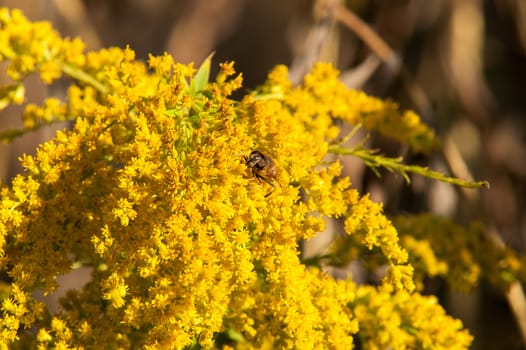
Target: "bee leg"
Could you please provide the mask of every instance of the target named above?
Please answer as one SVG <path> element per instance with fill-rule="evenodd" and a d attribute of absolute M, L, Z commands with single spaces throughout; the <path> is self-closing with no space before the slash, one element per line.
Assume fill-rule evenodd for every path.
<path fill-rule="evenodd" d="M 263 181 L 270 185 L 274 188 L 276 187 L 274 183 L 270 180 L 269 179 L 262 176 L 258 174 L 255 174 L 255 176 L 260 182 Z"/>
<path fill-rule="evenodd" d="M 253 172 L 254 177 L 260 182 L 265 182 L 270 185 L 275 189 L 276 188 L 274 183 L 270 180 L 260 175 L 255 172 Z M 272 194 L 274 192 L 272 191 L 268 193 L 264 196 L 266 198 Z"/>
<path fill-rule="evenodd" d="M 263 178 L 264 181 L 273 187 L 273 190 L 268 193 L 264 196 L 266 198 L 271 195 L 276 187 L 275 187 L 274 183 L 270 180 L 269 179 Z"/>
<path fill-rule="evenodd" d="M 275 184 L 270 180 L 265 178 L 262 179 L 266 182 L 266 183 L 270 185 L 274 188 L 276 188 Z"/>

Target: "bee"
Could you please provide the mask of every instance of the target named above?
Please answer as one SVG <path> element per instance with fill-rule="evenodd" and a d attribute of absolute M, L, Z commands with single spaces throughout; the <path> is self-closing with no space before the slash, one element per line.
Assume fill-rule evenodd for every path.
<path fill-rule="evenodd" d="M 250 168 L 252 173 L 254 177 L 258 179 L 260 182 L 263 181 L 275 188 L 274 180 L 276 182 L 277 170 L 275 164 L 271 158 L 256 150 L 252 151 L 248 157 L 243 157 L 246 165 Z M 267 197 L 273 192 L 271 192 L 264 196 Z"/>

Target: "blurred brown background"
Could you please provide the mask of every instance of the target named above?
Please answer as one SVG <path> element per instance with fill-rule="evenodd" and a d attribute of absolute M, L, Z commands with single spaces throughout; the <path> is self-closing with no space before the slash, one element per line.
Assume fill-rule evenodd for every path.
<path fill-rule="evenodd" d="M 399 176 L 387 174 L 379 179 L 364 169 L 360 162 L 349 159 L 346 170 L 356 187 L 372 193 L 374 199 L 384 201 L 389 213 L 431 211 L 463 223 L 476 219 L 488 224 L 488 232 L 520 252 L 526 249 L 525 183 L 526 171 L 526 0 L 390 0 L 313 1 L 225 0 L 149 0 L 92 0 L 0 1 L 1 6 L 20 8 L 31 20 L 49 20 L 65 36 L 82 36 L 89 49 L 130 45 L 141 59 L 147 59 L 148 53 L 161 54 L 166 50 L 178 61 L 199 63 L 212 51 L 216 52 L 214 62 L 234 60 L 238 71 L 243 72 L 246 90 L 263 82 L 268 71 L 277 63 L 291 66 L 291 78 L 297 82 L 315 60 L 332 61 L 341 71 L 348 86 L 366 90 L 369 94 L 395 99 L 402 107 L 416 110 L 424 120 L 435 128 L 443 140 L 444 150 L 426 158 L 406 153 L 404 149 L 385 140 L 376 141 L 389 155 L 404 154 L 412 162 L 421 163 L 462 178 L 491 181 L 491 190 L 465 190 L 415 177 L 408 187 Z M 513 300 L 484 285 L 469 297 L 442 291 L 441 298 L 450 313 L 462 319 L 476 337 L 473 349 L 526 349 L 510 306 Z M 51 137 L 55 131 L 48 129 L 24 136 L 9 145 L 0 145 L 0 176 L 6 182 L 20 170 L 17 159 L 22 153 L 33 153 L 37 144 Z M 49 94 L 64 96 L 60 84 L 45 88 L 36 80 L 28 85 L 28 100 L 39 101 Z M 0 128 L 19 127 L 19 108 L 10 108 L 0 113 Z M 356 21 L 352 12 L 365 22 Z M 6 81 L 1 71 L 0 82 Z"/>

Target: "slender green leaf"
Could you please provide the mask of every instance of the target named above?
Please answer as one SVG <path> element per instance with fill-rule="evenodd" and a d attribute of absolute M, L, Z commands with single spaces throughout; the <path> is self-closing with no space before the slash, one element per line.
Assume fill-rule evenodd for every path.
<path fill-rule="evenodd" d="M 209 81 L 210 73 L 211 61 L 214 53 L 212 53 L 204 60 L 191 82 L 190 89 L 191 94 L 194 95 L 204 90 Z"/>

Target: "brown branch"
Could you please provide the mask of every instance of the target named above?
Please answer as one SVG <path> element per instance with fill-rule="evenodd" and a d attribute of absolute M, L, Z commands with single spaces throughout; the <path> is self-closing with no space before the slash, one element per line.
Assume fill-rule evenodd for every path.
<path fill-rule="evenodd" d="M 368 24 L 363 21 L 351 11 L 344 6 L 346 5 L 339 3 L 333 4 L 333 12 L 334 18 L 343 24 L 358 36 L 362 40 L 367 44 L 367 45 L 382 61 L 395 70 L 401 65 L 397 55 L 389 46 Z"/>

